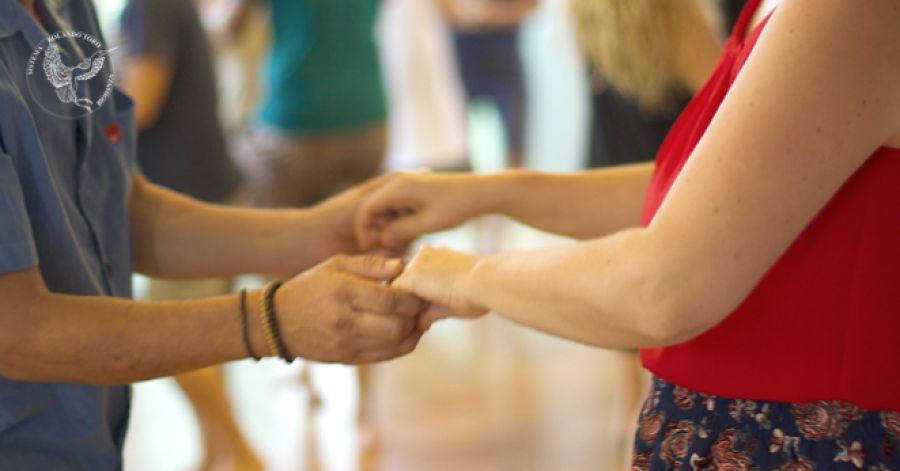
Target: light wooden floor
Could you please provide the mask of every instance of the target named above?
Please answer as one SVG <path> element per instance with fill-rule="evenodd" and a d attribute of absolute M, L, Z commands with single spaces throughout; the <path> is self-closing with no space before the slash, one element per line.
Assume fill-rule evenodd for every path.
<path fill-rule="evenodd" d="M 372 460 L 372 469 L 401 470 L 583 470 L 614 469 L 621 443 L 610 434 L 609 418 L 612 410 L 615 379 L 618 375 L 617 356 L 532 333 L 498 319 L 488 319 L 475 324 L 451 323 L 427 339 L 415 355 L 380 368 L 376 396 L 379 400 L 379 424 L 384 443 L 380 452 Z"/>
<path fill-rule="evenodd" d="M 621 470 L 624 433 L 610 425 L 618 403 L 616 397 L 628 366 L 622 354 L 590 348 L 529 331 L 495 316 L 472 322 L 449 320 L 435 325 L 415 352 L 404 358 L 373 367 L 369 396 L 372 406 L 371 430 L 360 432 L 354 423 L 357 401 L 354 371 L 348 367 L 315 365 L 314 380 L 323 396 L 322 406 L 311 412 L 307 394 L 298 386 L 296 366 L 287 368 L 271 360 L 257 365 L 245 361 L 228 367 L 228 375 L 239 419 L 255 447 L 273 470 L 376 470 L 399 471 L 518 470 Z M 172 383 L 162 380 L 138 385 L 126 456 L 127 471 L 155 470 L 192 470 L 199 458 L 197 432 L 189 410 Z M 516 232 L 507 246 L 533 246 L 559 242 Z"/>

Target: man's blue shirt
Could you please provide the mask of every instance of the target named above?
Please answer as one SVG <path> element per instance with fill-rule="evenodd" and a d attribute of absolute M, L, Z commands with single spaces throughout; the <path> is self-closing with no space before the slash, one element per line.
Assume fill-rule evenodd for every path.
<path fill-rule="evenodd" d="M 51 86 L 35 86 L 35 80 L 45 80 L 40 62 L 30 77 L 27 72 L 29 59 L 50 33 L 78 30 L 102 41 L 93 7 L 88 0 L 37 0 L 37 9 L 46 26 L 39 25 L 15 0 L 0 0 L 0 274 L 37 267 L 50 291 L 79 295 L 130 296 L 131 254 L 127 204 L 134 167 L 134 127 L 131 101 L 119 91 L 109 91 L 109 67 L 104 67 L 94 79 L 79 81 L 77 95 L 97 102 L 104 93 L 111 93 L 101 106 L 89 113 L 70 103 L 64 103 Z M 0 470 L 119 469 L 129 404 L 129 387 L 98 387 L 70 384 L 19 382 L 0 377 Z M 83 41 L 69 38 L 57 40 L 64 64 L 75 65 L 91 53 Z"/>

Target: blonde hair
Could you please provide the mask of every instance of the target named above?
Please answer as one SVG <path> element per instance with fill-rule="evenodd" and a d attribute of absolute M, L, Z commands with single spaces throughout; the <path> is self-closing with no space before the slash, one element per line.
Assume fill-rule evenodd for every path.
<path fill-rule="evenodd" d="M 660 110 L 670 106 L 674 92 L 683 87 L 678 77 L 675 65 L 675 46 L 673 41 L 678 25 L 691 10 L 699 7 L 695 0 L 569 0 L 576 26 L 576 33 L 580 47 L 599 79 L 604 81 L 621 93 L 636 100 L 641 107 L 648 110 Z M 703 10 L 708 18 L 710 11 Z"/>

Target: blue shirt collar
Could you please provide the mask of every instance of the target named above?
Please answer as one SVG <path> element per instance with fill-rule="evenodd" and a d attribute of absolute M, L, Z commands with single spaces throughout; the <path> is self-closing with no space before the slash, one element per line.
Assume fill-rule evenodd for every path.
<path fill-rule="evenodd" d="M 22 9 L 16 0 L 0 0 L 0 38 L 6 37 L 16 32 L 21 28 L 19 15 Z"/>
<path fill-rule="evenodd" d="M 23 29 L 25 21 L 34 21 L 25 11 L 18 0 L 0 0 L 0 39 L 7 37 Z M 43 2 L 47 9 L 59 16 L 63 9 L 69 2 L 69 0 L 36 0 L 36 2 Z"/>

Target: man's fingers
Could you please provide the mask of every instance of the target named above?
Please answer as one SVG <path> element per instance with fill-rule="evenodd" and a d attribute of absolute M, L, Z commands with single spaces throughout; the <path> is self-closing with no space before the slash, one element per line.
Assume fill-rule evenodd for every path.
<path fill-rule="evenodd" d="M 385 185 L 374 189 L 363 199 L 354 216 L 353 225 L 353 231 L 359 246 L 364 250 L 371 250 L 377 246 L 379 239 L 379 232 L 384 222 L 384 218 L 388 218 L 392 213 L 404 208 L 403 196 L 395 196 L 399 192 L 391 185 L 385 182 Z"/>
<path fill-rule="evenodd" d="M 407 270 L 400 275 L 391 282 L 391 286 L 402 291 L 416 294 L 415 293 L 415 289 L 414 276 L 409 272 L 407 267 Z"/>
<path fill-rule="evenodd" d="M 429 216 L 423 211 L 401 213 L 380 230 L 379 238 L 379 242 L 383 247 L 392 248 L 404 247 L 423 234 L 431 232 L 431 228 L 428 220 Z"/>
<path fill-rule="evenodd" d="M 376 247 L 379 236 L 379 228 L 375 222 L 375 220 L 379 215 L 373 212 L 368 201 L 365 199 L 356 212 L 353 219 L 353 232 L 359 247 L 363 250 L 369 251 Z"/>
<path fill-rule="evenodd" d="M 413 351 L 416 347 L 422 335 L 418 330 L 414 330 L 411 334 L 398 345 L 388 348 L 365 351 L 359 354 L 355 360 L 356 363 L 369 363 L 390 360 L 407 354 Z"/>
<path fill-rule="evenodd" d="M 383 186 L 395 178 L 400 174 L 393 173 L 378 176 L 365 181 L 347 189 L 330 198 L 331 199 L 338 199 L 344 197 L 358 199 L 365 196 Z"/>
<path fill-rule="evenodd" d="M 367 194 L 385 185 L 389 182 L 395 179 L 403 173 L 399 173 L 395 172 L 381 175 L 370 179 L 356 186 L 362 193 Z"/>
<path fill-rule="evenodd" d="M 387 258 L 381 255 L 372 253 L 364 255 L 354 256 L 337 256 L 332 258 L 330 262 L 334 268 L 354 275 L 372 280 L 380 281 L 393 279 L 403 271 L 404 265 L 402 260 Z"/>
<path fill-rule="evenodd" d="M 394 346 L 401 342 L 417 329 L 417 323 L 415 317 L 404 317 L 386 316 L 368 312 L 361 313 L 354 324 L 354 334 L 362 347 L 384 347 L 389 345 Z"/>
<path fill-rule="evenodd" d="M 351 303 L 354 308 L 360 311 L 366 311 L 380 314 L 407 317 L 413 317 L 419 314 L 425 306 L 424 302 L 417 297 L 409 293 L 387 286 L 369 283 L 361 284 L 353 290 Z"/>
<path fill-rule="evenodd" d="M 435 321 L 447 318 L 452 317 L 453 313 L 450 309 L 442 305 L 436 304 L 430 304 L 418 318 L 418 328 L 423 332 L 428 330 Z"/>

